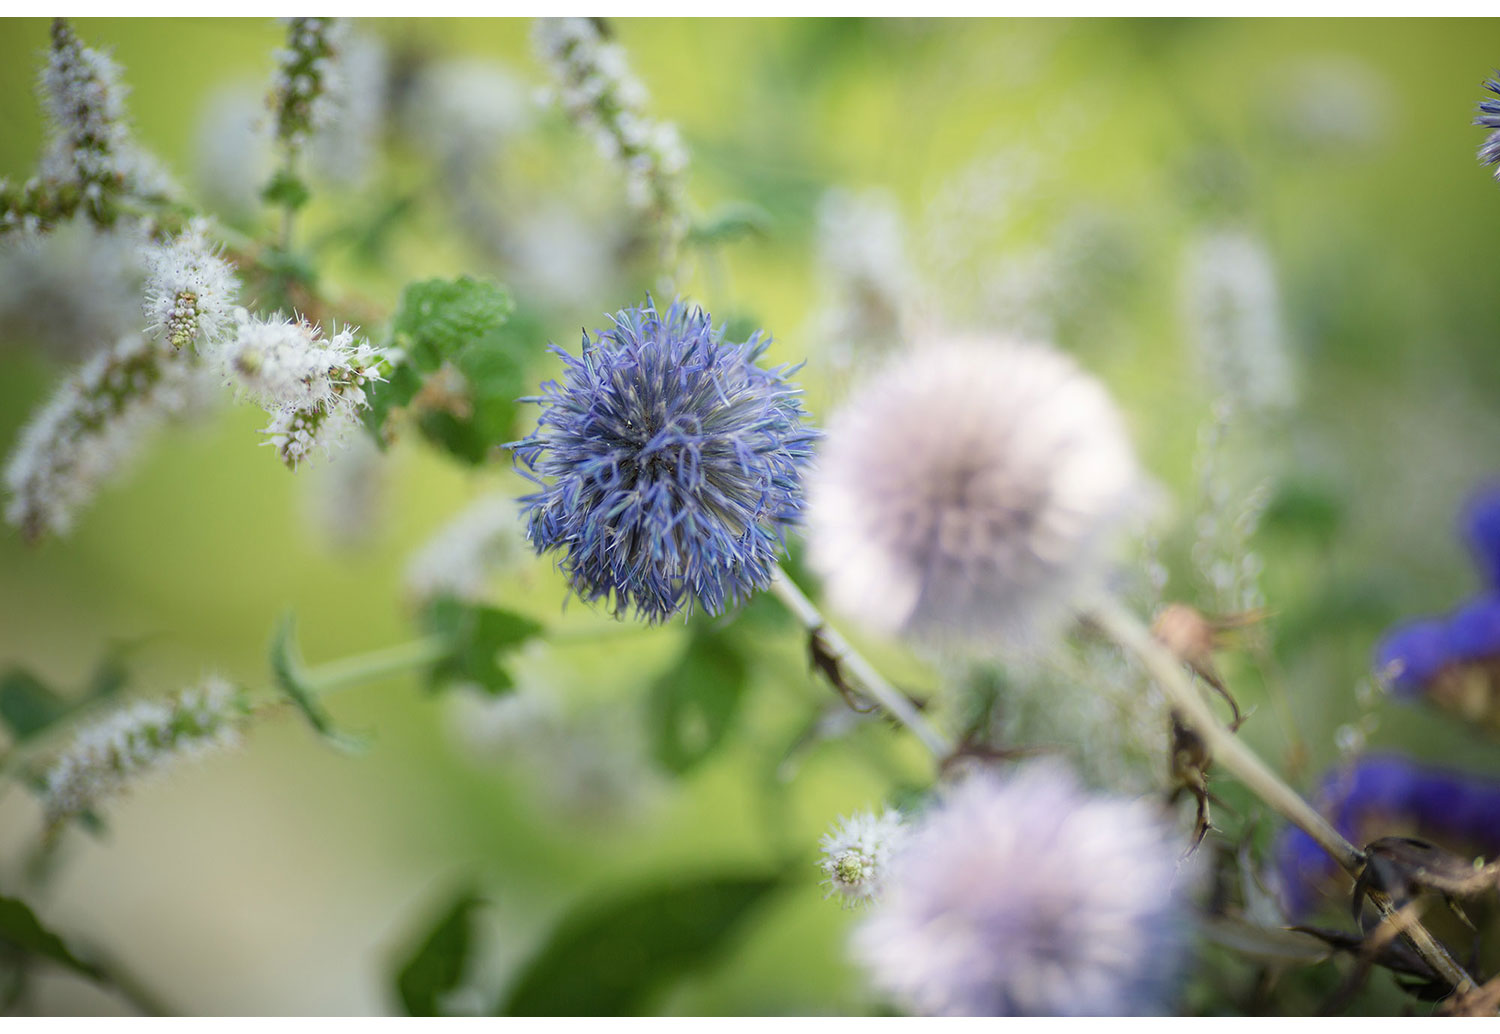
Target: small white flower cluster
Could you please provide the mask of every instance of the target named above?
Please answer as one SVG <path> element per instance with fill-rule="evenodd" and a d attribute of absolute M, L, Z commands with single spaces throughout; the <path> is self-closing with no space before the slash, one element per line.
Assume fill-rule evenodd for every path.
<path fill-rule="evenodd" d="M 141 286 L 144 273 L 142 237 L 133 223 L 105 231 L 86 220 L 76 219 L 59 224 L 50 234 L 21 236 L 8 246 L 0 246 L 0 326 L 4 326 L 6 340 L 43 346 L 54 356 L 74 361 L 97 350 L 101 342 L 112 342 L 140 327 Z"/>
<path fill-rule="evenodd" d="M 516 508 L 510 497 L 496 493 L 479 498 L 441 528 L 413 555 L 407 567 L 405 581 L 408 594 L 415 602 L 424 603 L 445 595 L 474 603 L 485 599 L 494 575 L 533 557 Z"/>
<path fill-rule="evenodd" d="M 398 113 L 403 128 L 452 175 L 456 168 L 486 164 L 504 142 L 528 126 L 535 114 L 525 86 L 502 64 L 488 60 L 470 58 L 435 62 L 421 69 Z"/>
<path fill-rule="evenodd" d="M 314 132 L 328 125 L 337 115 L 344 84 L 335 60 L 343 41 L 346 26 L 338 19 L 308 18 L 286 19 L 288 36 L 286 45 L 273 52 L 276 68 L 273 74 L 270 104 L 276 120 L 276 138 L 295 150 L 306 144 Z"/>
<path fill-rule="evenodd" d="M 896 810 L 885 810 L 878 816 L 870 812 L 860 812 L 848 818 L 842 818 L 835 830 L 822 838 L 820 845 L 824 856 L 817 864 L 827 877 L 828 896 L 839 895 L 846 909 L 878 899 L 893 854 L 898 848 L 906 828 L 902 814 Z"/>
<path fill-rule="evenodd" d="M 1222 230 L 1206 233 L 1190 243 L 1183 263 L 1181 293 L 1184 321 L 1202 369 L 1217 393 L 1250 414 L 1273 413 L 1296 403 L 1295 372 L 1285 336 L 1275 267 L 1263 243 L 1242 231 Z"/>
<path fill-rule="evenodd" d="M 651 120 L 643 111 L 648 95 L 644 86 L 629 68 L 623 49 L 617 44 L 606 42 L 595 19 L 587 18 L 538 19 L 535 32 L 536 47 L 550 66 L 558 85 L 558 99 L 572 120 L 591 134 L 604 158 L 622 163 L 627 175 L 627 196 L 634 207 L 662 221 L 674 242 L 686 229 L 686 219 L 682 207 L 682 175 L 688 159 L 675 124 Z"/>
<path fill-rule="evenodd" d="M 232 265 L 220 255 L 218 247 L 208 238 L 208 222 L 200 218 L 193 220 L 185 231 L 169 242 L 149 246 L 146 257 L 149 271 L 145 292 L 144 312 L 148 331 L 161 335 L 175 350 L 190 346 L 200 350 L 219 341 L 231 325 L 239 285 Z"/>
<path fill-rule="evenodd" d="M 907 331 L 917 287 L 907 257 L 904 226 L 895 199 L 886 191 L 872 190 L 857 194 L 838 188 L 828 191 L 820 201 L 817 216 L 818 249 L 824 296 L 816 335 L 825 345 L 835 368 L 849 368 L 859 354 L 874 355 L 896 348 Z"/>
<path fill-rule="evenodd" d="M 321 120 L 308 144 L 309 159 L 316 174 L 334 183 L 356 185 L 366 181 L 377 165 L 379 138 L 385 123 L 390 63 L 385 47 L 379 38 L 366 33 L 349 31 L 345 40 L 336 44 L 338 77 L 325 82 L 325 97 L 334 109 L 325 117 L 320 111 L 316 117 Z"/>
<path fill-rule="evenodd" d="M 120 68 L 109 56 L 84 45 L 61 18 L 53 24 L 51 51 L 41 75 L 41 94 L 51 120 L 53 136 L 41 167 L 42 179 L 52 183 L 77 185 L 88 203 L 97 208 L 107 195 L 124 191 L 141 197 L 170 193 L 171 185 L 153 159 L 135 146 L 127 119 L 125 100 L 127 90 L 120 81 Z"/>
<path fill-rule="evenodd" d="M 253 317 L 242 309 L 236 311 L 236 332 L 219 353 L 228 380 L 266 408 L 273 418 L 265 430 L 283 461 L 293 469 L 316 449 L 332 450 L 357 424 L 357 412 L 369 405 L 362 386 L 381 378 L 377 368 L 386 358 L 367 341 L 356 341 L 356 328 L 346 327 L 325 339 L 319 327 L 302 320 Z"/>
<path fill-rule="evenodd" d="M 34 541 L 46 532 L 65 533 L 71 528 L 74 511 L 89 501 L 101 483 L 117 474 L 144 434 L 168 418 L 188 410 L 203 393 L 204 379 L 192 351 L 175 352 L 155 342 L 132 334 L 85 363 L 23 429 L 5 471 L 4 480 L 11 497 L 5 512 L 6 519 Z"/>
<path fill-rule="evenodd" d="M 126 789 L 132 781 L 165 768 L 169 763 L 233 745 L 248 714 L 241 694 L 223 678 L 209 677 L 201 684 L 166 699 L 139 701 L 78 732 L 70 746 L 56 758 L 45 777 L 44 804 L 49 828 L 54 828 Z"/>

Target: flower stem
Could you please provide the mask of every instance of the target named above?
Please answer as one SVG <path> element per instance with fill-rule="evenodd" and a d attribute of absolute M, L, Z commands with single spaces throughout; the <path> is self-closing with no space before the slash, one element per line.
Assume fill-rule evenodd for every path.
<path fill-rule="evenodd" d="M 1365 856 L 1263 762 L 1248 745 L 1220 723 L 1186 673 L 1176 656 L 1156 639 L 1136 616 L 1112 600 L 1099 604 L 1084 616 L 1089 622 L 1139 659 L 1185 721 L 1205 742 L 1214 758 L 1237 776 L 1243 784 L 1272 809 L 1306 832 L 1351 876 L 1358 876 L 1365 864 Z M 1432 969 L 1462 994 L 1475 987 L 1475 983 L 1421 924 L 1413 921 L 1401 932 Z M 1385 919 L 1394 921 L 1397 911 L 1387 895 L 1375 891 L 1368 896 Z"/>
<path fill-rule="evenodd" d="M 305 683 L 317 696 L 322 697 L 345 688 L 376 680 L 385 676 L 419 667 L 438 659 L 442 654 L 447 641 L 443 636 L 433 635 L 362 654 L 353 655 L 307 669 L 304 675 Z"/>
<path fill-rule="evenodd" d="M 869 662 L 850 645 L 847 640 L 827 623 L 822 614 L 781 568 L 777 569 L 770 588 L 809 634 L 819 635 L 832 655 L 853 675 L 861 691 L 909 729 L 940 761 L 953 754 L 953 746 L 904 695 L 888 683 Z"/>

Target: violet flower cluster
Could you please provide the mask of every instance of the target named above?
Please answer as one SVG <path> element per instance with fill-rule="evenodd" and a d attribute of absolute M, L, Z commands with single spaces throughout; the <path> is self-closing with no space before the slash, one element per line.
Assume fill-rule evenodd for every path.
<path fill-rule="evenodd" d="M 1487 585 L 1482 591 L 1446 615 L 1418 617 L 1401 623 L 1389 630 L 1376 646 L 1373 660 L 1377 673 L 1386 678 L 1397 695 L 1407 699 L 1424 698 L 1469 720 L 1491 724 L 1500 721 L 1500 695 L 1495 692 L 1493 672 L 1500 657 L 1500 487 L 1491 487 L 1473 495 L 1461 518 L 1461 532 Z"/>
<path fill-rule="evenodd" d="M 1418 835 L 1453 850 L 1468 850 L 1490 856 L 1500 852 L 1500 781 L 1423 765 L 1395 755 L 1369 755 L 1327 773 L 1314 802 L 1343 835 L 1359 846 L 1385 835 Z M 1295 920 L 1314 910 L 1327 883 L 1339 872 L 1333 860 L 1305 831 L 1287 826 L 1275 848 L 1276 879 L 1286 913 Z"/>

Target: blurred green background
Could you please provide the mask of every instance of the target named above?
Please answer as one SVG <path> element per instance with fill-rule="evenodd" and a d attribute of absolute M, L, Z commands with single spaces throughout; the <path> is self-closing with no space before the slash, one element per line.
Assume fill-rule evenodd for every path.
<path fill-rule="evenodd" d="M 678 123 L 691 153 L 688 188 L 698 208 L 747 199 L 770 214 L 768 235 L 724 247 L 683 286 L 721 319 L 748 320 L 776 335 L 775 361 L 813 359 L 804 375 L 813 414 L 827 413 L 843 381 L 819 359 L 817 205 L 827 187 L 883 188 L 895 199 L 937 323 L 999 331 L 969 282 L 1087 217 L 1080 276 L 1050 315 L 1053 336 L 1115 390 L 1145 461 L 1174 504 L 1162 534 L 1171 595 L 1206 604 L 1185 556 L 1194 510 L 1193 452 L 1213 396 L 1195 366 L 1179 300 L 1185 246 L 1202 229 L 1229 226 L 1258 236 L 1274 261 L 1301 401 L 1277 433 L 1255 441 L 1277 499 L 1256 539 L 1291 721 L 1275 718 L 1256 682 L 1242 701 L 1263 709 L 1245 733 L 1306 788 L 1337 755 L 1335 730 L 1363 715 L 1355 696 L 1375 636 L 1396 617 L 1445 609 L 1476 586 L 1451 522 L 1467 489 L 1493 473 L 1500 426 L 1499 186 L 1473 160 L 1482 133 L 1469 124 L 1482 79 L 1500 63 L 1500 27 L 1494 21 L 944 21 L 624 20 L 613 23 L 658 117 Z M 806 677 L 796 639 L 779 634 L 728 745 L 681 783 L 658 777 L 646 800 L 585 818 L 556 810 L 522 774 L 476 763 L 454 744 L 452 708 L 399 678 L 337 698 L 342 724 L 374 735 L 374 749 L 356 760 L 330 751 L 292 721 L 258 728 L 241 751 L 186 768 L 116 803 L 107 838 L 71 833 L 55 875 L 31 900 L 52 925 L 108 951 L 181 1011 L 202 1013 L 372 1013 L 392 1010 L 392 961 L 454 886 L 475 878 L 490 901 L 481 987 L 497 992 L 569 905 L 613 889 L 709 869 L 770 865 L 790 843 L 807 855 L 806 880 L 754 917 L 714 966 L 674 987 L 654 1008 L 681 1013 L 849 1013 L 871 1008 L 842 949 L 851 914 L 820 898 L 814 845 L 833 819 L 928 774 L 911 746 L 870 726 L 814 751 L 784 789 L 769 789 L 767 773 L 828 689 Z M 263 414 L 243 404 L 159 441 L 83 515 L 73 537 L 28 550 L 14 533 L 0 536 L 0 659 L 77 686 L 112 642 L 141 639 L 132 687 L 145 694 L 175 690 L 208 669 L 263 686 L 265 644 L 277 615 L 294 608 L 310 662 L 386 645 L 411 635 L 400 586 L 408 554 L 476 492 L 520 486 L 504 469 L 461 470 L 412 440 L 397 446 L 380 531 L 359 551 L 332 551 L 307 529 L 305 486 L 256 444 Z M 225 82 L 265 83 L 283 31 L 273 22 L 82 19 L 77 32 L 122 62 L 138 134 L 194 193 L 195 142 L 206 102 Z M 561 581 L 541 562 L 501 590 L 503 604 L 579 634 L 560 654 L 558 692 L 638 711 L 646 689 L 683 642 L 681 625 L 589 641 L 608 621 L 565 599 Z M 330 246 L 326 280 L 388 312 L 406 280 L 463 273 L 512 278 L 427 209 L 397 221 L 375 262 Z M 546 83 L 522 21 L 374 21 L 361 24 L 391 51 L 500 60 L 528 88 Z M 33 90 L 47 23 L 10 19 L 0 34 L 0 176 L 28 177 L 44 137 Z M 1369 742 L 1500 776 L 1495 747 L 1438 714 L 1379 702 Z M 65 368 L 32 341 L 0 326 L 0 441 L 6 449 Z M 366 191 L 318 197 L 307 223 L 330 228 L 385 210 L 393 196 L 435 201 L 412 148 Z M 614 173 L 553 116 L 515 161 L 574 174 L 584 196 Z M 538 351 L 548 339 L 573 348 L 578 328 L 639 299 L 650 282 L 625 276 L 608 294 L 539 308 Z M 1029 169 L 1030 188 L 981 200 L 960 251 L 940 219 L 957 183 L 982 185 L 995 164 Z M 0 800 L 0 887 L 19 888 L 39 812 L 16 793 Z M 115 1012 L 117 999 L 61 976 L 44 984 L 42 1010 Z M 914 687 L 936 681 L 918 659 L 876 644 L 881 663 Z M 1308 748 L 1294 756 L 1288 723 Z"/>

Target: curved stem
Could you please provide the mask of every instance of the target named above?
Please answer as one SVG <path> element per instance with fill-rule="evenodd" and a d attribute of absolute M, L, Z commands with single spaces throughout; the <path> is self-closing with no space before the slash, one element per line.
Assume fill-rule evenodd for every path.
<path fill-rule="evenodd" d="M 1110 599 L 1083 616 L 1140 661 L 1188 725 L 1203 738 L 1213 758 L 1237 776 L 1260 799 L 1314 839 L 1349 874 L 1356 877 L 1365 866 L 1365 856 L 1263 762 L 1248 745 L 1220 723 L 1186 673 L 1178 658 L 1155 638 L 1135 616 Z M 1473 989 L 1474 981 L 1421 924 L 1413 921 L 1401 932 L 1434 971 L 1461 993 Z M 1376 892 L 1368 896 L 1385 919 L 1393 921 L 1398 913 L 1387 895 Z"/>
<path fill-rule="evenodd" d="M 828 624 L 818 609 L 782 569 L 777 568 L 771 587 L 772 591 L 810 634 L 820 635 L 830 651 L 852 674 L 862 692 L 905 726 L 940 760 L 952 755 L 954 745 L 929 722 L 907 697 L 888 683 L 868 661 L 851 646 L 845 638 Z"/>

